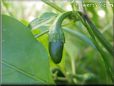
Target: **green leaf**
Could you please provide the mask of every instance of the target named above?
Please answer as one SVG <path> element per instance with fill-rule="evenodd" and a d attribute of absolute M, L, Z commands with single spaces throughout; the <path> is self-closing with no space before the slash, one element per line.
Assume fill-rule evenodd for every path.
<path fill-rule="evenodd" d="M 4 15 L 2 15 L 2 33 L 3 31 L 2 40 L 2 75 L 2 83 L 5 84 L 44 84 L 53 83 L 53 82 L 50 71 L 49 66 L 48 54 L 42 44 L 41 44 L 36 40 L 34 38 L 30 30 L 21 23 L 15 19 L 11 17 Z"/>
<path fill-rule="evenodd" d="M 57 16 L 56 15 L 55 13 L 50 12 L 46 12 L 44 13 L 39 17 L 30 22 L 31 23 L 27 26 L 33 29 L 36 29 L 42 26 L 43 26 L 51 21 L 52 21 L 53 17 Z"/>
<path fill-rule="evenodd" d="M 45 34 L 45 31 L 46 33 L 48 28 L 45 28 L 46 25 L 47 27 L 49 23 L 52 22 L 57 15 L 58 14 L 56 14 L 52 12 L 46 12 L 44 13 L 37 18 L 30 22 L 31 23 L 27 26 L 31 29 L 32 29 L 33 35 L 36 37 L 34 38 L 39 38 L 37 37 L 42 36 L 42 33 Z"/>

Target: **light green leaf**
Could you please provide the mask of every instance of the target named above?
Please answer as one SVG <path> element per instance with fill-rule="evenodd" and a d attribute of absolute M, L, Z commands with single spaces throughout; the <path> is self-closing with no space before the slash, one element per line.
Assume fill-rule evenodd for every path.
<path fill-rule="evenodd" d="M 27 26 L 30 27 L 33 29 L 36 29 L 42 26 L 43 26 L 51 21 L 52 21 L 53 18 L 56 17 L 56 14 L 51 12 L 46 12 L 44 13 L 39 17 L 30 22 L 31 23 Z"/>
<path fill-rule="evenodd" d="M 47 29 L 49 29 L 44 27 L 49 26 L 48 24 L 54 20 L 54 18 L 58 15 L 52 12 L 46 12 L 42 14 L 37 18 L 30 22 L 30 24 L 28 26 L 31 30 L 32 28 L 32 32 L 35 37 L 36 38 L 37 38 L 41 35 L 42 35 L 43 32 L 45 34 L 46 31 L 47 33 Z"/>
<path fill-rule="evenodd" d="M 2 50 L 2 83 L 5 84 L 40 84 L 46 84 L 53 83 L 53 82 L 50 71 L 49 66 L 48 54 L 42 44 L 37 41 L 33 36 L 30 30 L 21 23 L 15 19 L 11 17 L 4 15 L 2 17 L 2 33 L 3 31 L 2 40 L 2 45 L 3 43 Z"/>

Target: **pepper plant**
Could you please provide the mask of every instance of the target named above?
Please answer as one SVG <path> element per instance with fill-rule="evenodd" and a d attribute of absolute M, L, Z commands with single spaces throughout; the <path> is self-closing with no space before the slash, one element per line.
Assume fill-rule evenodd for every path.
<path fill-rule="evenodd" d="M 3 51 L 2 56 L 2 72 L 3 70 L 2 79 L 2 83 L 5 84 L 11 83 L 16 84 L 21 84 L 19 83 L 26 84 L 77 84 L 104 83 L 109 84 L 113 84 L 114 82 L 114 70 L 113 65 L 114 57 L 114 47 L 99 29 L 96 25 L 98 20 L 97 18 L 98 16 L 95 12 L 95 8 L 91 9 L 93 8 L 88 9 L 87 7 L 82 7 L 80 10 L 80 5 L 79 1 L 75 0 L 68 0 L 69 4 L 72 8 L 72 10 L 71 11 L 67 11 L 53 2 L 54 1 L 46 0 L 41 0 L 42 2 L 56 10 L 56 13 L 52 12 L 48 12 L 44 13 L 44 14 L 28 23 L 27 22 L 28 25 L 24 24 L 21 20 L 22 23 L 11 17 L 4 15 L 2 15 L 2 33 L 3 31 L 2 40 L 3 44 L 2 51 Z M 99 65 L 94 65 L 95 69 L 93 67 L 88 68 L 84 68 L 84 64 L 85 65 L 89 67 L 91 64 L 95 64 L 94 61 L 96 57 L 99 62 L 100 66 L 99 68 Z M 95 14 L 95 18 L 91 19 L 87 13 L 92 11 L 93 13 L 93 17 Z M 87 3 L 89 1 L 81 0 L 80 1 L 82 5 Z M 113 12 L 113 7 L 111 8 L 103 8 L 104 10 L 111 9 L 111 12 Z M 89 48 L 84 51 L 87 45 L 92 48 Z M 8 9 L 6 4 L 7 3 L 3 1 L 3 3 L 6 7 Z M 97 70 L 101 68 L 101 69 L 103 73 L 102 75 L 100 71 Z M 114 3 L 110 0 L 106 0 L 110 3 Z M 16 80 L 15 79 L 16 76 L 19 76 Z M 108 3 L 103 1 L 104 4 Z M 111 39 L 112 43 L 114 40 L 112 39 Z M 70 58 L 71 62 L 68 61 Z M 94 19 L 95 21 L 96 19 L 95 24 L 94 23 Z M 87 52 L 83 54 L 83 52 Z M 94 60 L 93 57 L 90 56 L 94 56 Z M 99 74 L 100 76 L 96 75 Z M 82 45 L 84 45 L 84 49 L 83 46 Z M 10 75 L 8 74 L 11 73 Z"/>

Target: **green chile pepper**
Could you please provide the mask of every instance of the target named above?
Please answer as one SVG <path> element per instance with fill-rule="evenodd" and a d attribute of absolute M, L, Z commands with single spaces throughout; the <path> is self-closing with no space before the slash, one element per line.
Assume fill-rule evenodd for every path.
<path fill-rule="evenodd" d="M 56 64 L 60 63 L 60 62 L 62 58 L 62 54 L 65 40 L 64 35 L 62 29 L 59 29 L 62 27 L 56 26 L 54 24 L 53 29 L 52 27 L 49 31 L 49 52 L 51 57 L 55 64 L 56 62 Z"/>
<path fill-rule="evenodd" d="M 56 64 L 60 62 L 61 61 L 63 49 L 64 43 L 60 41 L 56 41 L 58 42 L 49 42 L 49 51 L 52 59 Z"/>
<path fill-rule="evenodd" d="M 49 30 L 49 52 L 52 59 L 54 63 L 58 64 L 58 62 L 59 64 L 62 58 L 62 56 L 65 40 L 64 33 L 63 33 L 61 25 L 63 20 L 72 13 L 71 12 L 71 11 L 67 12 L 66 12 L 57 17 L 57 18 L 54 23 Z"/>

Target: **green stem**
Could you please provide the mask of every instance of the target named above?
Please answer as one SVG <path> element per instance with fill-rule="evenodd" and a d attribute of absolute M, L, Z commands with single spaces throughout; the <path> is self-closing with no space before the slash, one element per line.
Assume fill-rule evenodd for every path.
<path fill-rule="evenodd" d="M 54 42 L 58 40 L 60 41 L 61 40 L 64 44 L 65 40 L 64 33 L 63 34 L 62 27 L 62 23 L 65 18 L 66 20 L 66 17 L 69 17 L 72 13 L 72 11 L 67 11 L 69 12 L 65 12 L 59 15 L 56 19 L 51 27 L 50 26 L 49 33 L 49 41 L 51 41 L 51 43 L 53 39 L 53 43 Z"/>
<path fill-rule="evenodd" d="M 65 10 L 64 10 L 58 6 L 54 3 L 51 2 L 47 0 L 40 0 L 42 1 L 53 8 L 54 8 L 58 11 L 61 12 L 65 12 Z"/>
<path fill-rule="evenodd" d="M 77 6 L 76 5 L 75 0 L 70 0 L 70 3 L 72 7 L 72 10 L 75 12 L 77 10 Z"/>
<path fill-rule="evenodd" d="M 88 22 L 88 23 L 93 31 L 95 35 L 99 40 L 102 44 L 113 57 L 113 47 L 112 46 L 104 37 L 98 30 L 96 27 L 87 16 L 88 15 L 85 15 L 80 12 L 79 11 L 79 15 L 83 16 L 83 17 L 86 21 L 81 20 L 84 22 Z"/>
<path fill-rule="evenodd" d="M 96 47 L 102 56 L 104 58 L 102 58 L 105 64 L 105 65 L 107 72 L 111 78 L 112 82 L 114 80 L 112 76 L 113 76 L 112 70 L 110 65 L 107 59 L 107 57 L 105 53 L 100 47 L 97 42 L 94 35 L 95 35 L 94 32 L 94 31 L 91 26 L 90 23 L 91 22 L 86 21 L 85 15 L 81 15 L 80 18 L 83 24 L 84 24 L 92 38 L 93 43 L 97 46 Z M 82 18 L 81 19 L 81 17 L 82 17 Z M 82 21 L 82 19 L 83 19 L 83 20 Z M 92 32 L 92 30 L 93 30 L 93 31 Z"/>
<path fill-rule="evenodd" d="M 56 18 L 57 22 L 56 20 L 56 25 L 59 27 L 61 27 L 62 23 L 65 18 L 70 16 L 71 14 L 72 16 L 72 11 L 67 11 L 69 12 L 65 12 L 58 16 L 57 20 Z"/>

